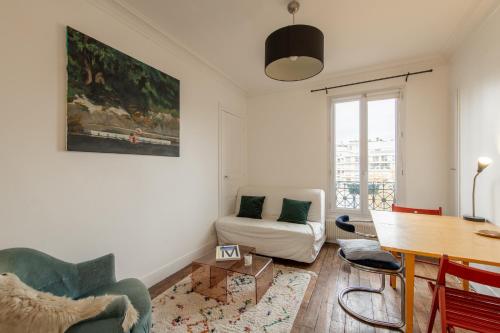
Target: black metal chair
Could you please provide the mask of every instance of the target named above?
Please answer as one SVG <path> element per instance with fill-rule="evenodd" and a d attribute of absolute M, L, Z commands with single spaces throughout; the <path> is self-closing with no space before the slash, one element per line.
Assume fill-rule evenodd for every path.
<path fill-rule="evenodd" d="M 366 259 L 362 260 L 348 260 L 340 247 L 337 253 L 341 260 L 354 268 L 372 273 L 380 274 L 381 278 L 381 285 L 378 289 L 359 286 L 354 286 L 348 287 L 340 291 L 338 298 L 339 303 L 346 312 L 353 317 L 369 325 L 388 328 L 402 328 L 405 324 L 405 289 L 404 266 L 404 256 L 399 263 L 394 257 L 394 262 L 389 262 Z M 348 293 L 357 291 L 362 292 L 376 293 L 381 294 L 385 288 L 385 275 L 395 276 L 400 278 L 401 282 L 401 320 L 398 322 L 390 322 L 382 321 L 367 317 L 349 308 L 344 298 Z M 347 215 L 343 215 L 336 218 L 336 226 L 344 231 L 356 234 L 365 238 L 376 238 L 375 235 L 361 233 L 356 231 L 355 225 L 352 224 Z"/>

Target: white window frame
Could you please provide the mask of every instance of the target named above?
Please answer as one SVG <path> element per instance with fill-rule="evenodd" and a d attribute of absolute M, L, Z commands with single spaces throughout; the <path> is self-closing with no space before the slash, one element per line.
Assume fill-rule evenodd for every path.
<path fill-rule="evenodd" d="M 396 192 L 394 203 L 399 203 L 404 202 L 405 192 L 405 184 L 404 143 L 404 87 L 397 87 L 378 90 L 366 91 L 359 93 L 329 96 L 328 105 L 329 129 L 329 177 L 329 214 L 334 215 L 345 214 L 367 218 L 371 216 L 368 207 L 368 142 L 367 138 L 368 134 L 368 113 L 367 106 L 369 100 L 378 100 L 386 98 L 397 98 L 396 111 Z M 335 103 L 342 102 L 356 101 L 360 101 L 359 117 L 360 163 L 360 208 L 358 209 L 336 207 L 336 176 L 335 125 Z"/>

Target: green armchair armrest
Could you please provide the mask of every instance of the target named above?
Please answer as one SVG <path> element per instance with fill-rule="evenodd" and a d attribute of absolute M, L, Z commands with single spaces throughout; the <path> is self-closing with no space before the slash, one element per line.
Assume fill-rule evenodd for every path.
<path fill-rule="evenodd" d="M 82 297 L 108 295 L 126 295 L 131 303 L 138 312 L 141 319 L 139 320 L 138 325 L 140 326 L 144 324 L 143 319 L 150 319 L 152 308 L 148 290 L 147 289 L 142 282 L 137 279 L 129 278 L 104 286 L 92 291 L 86 295 L 82 295 Z M 122 321 L 126 307 L 126 299 L 121 298 L 116 300 L 109 305 L 104 312 L 95 318 L 96 319 L 118 318 Z"/>
<path fill-rule="evenodd" d="M 109 254 L 93 260 L 80 263 L 76 265 L 78 273 L 79 285 L 79 295 L 85 295 L 94 290 L 116 282 L 115 271 L 115 259 L 113 254 Z"/>
<path fill-rule="evenodd" d="M 99 326 L 107 326 L 107 331 L 116 330 L 123 333 L 123 330 L 121 329 L 125 314 L 127 309 L 128 303 L 126 296 L 119 296 L 119 298 L 115 299 L 112 303 L 108 305 L 104 312 L 103 312 L 97 316 L 84 321 L 80 322 L 72 327 L 68 332 L 78 331 L 84 328 L 92 327 L 94 322 L 99 322 Z"/>

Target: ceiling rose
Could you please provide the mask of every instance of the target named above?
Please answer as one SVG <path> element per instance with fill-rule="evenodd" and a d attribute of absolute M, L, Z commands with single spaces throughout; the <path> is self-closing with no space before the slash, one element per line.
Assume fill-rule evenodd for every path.
<path fill-rule="evenodd" d="M 273 79 L 281 81 L 298 81 L 310 78 L 318 74 L 323 70 L 324 64 L 324 34 L 317 28 L 309 25 L 295 24 L 295 14 L 298 10 L 300 6 L 299 1 L 293 0 L 288 5 L 288 11 L 293 17 L 293 24 L 288 26 L 283 27 L 275 31 L 268 36 L 265 43 L 265 72 L 267 76 Z"/>

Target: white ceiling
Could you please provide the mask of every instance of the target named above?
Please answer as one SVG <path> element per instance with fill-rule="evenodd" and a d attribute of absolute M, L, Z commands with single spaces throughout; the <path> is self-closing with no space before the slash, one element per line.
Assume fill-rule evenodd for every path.
<path fill-rule="evenodd" d="M 299 0 L 302 6 L 296 16 L 296 23 L 315 25 L 325 34 L 325 67 L 322 73 L 311 80 L 319 80 L 337 73 L 377 65 L 447 54 L 463 36 L 480 22 L 495 6 L 496 0 Z M 291 17 L 286 10 L 287 0 L 118 0 L 121 4 L 145 19 L 156 28 L 223 73 L 235 83 L 251 94 L 283 88 L 295 84 L 275 81 L 264 75 L 264 41 L 272 31 L 291 23 Z"/>

